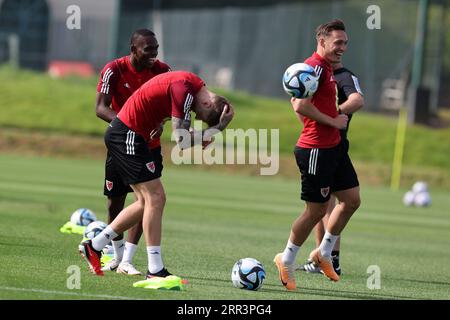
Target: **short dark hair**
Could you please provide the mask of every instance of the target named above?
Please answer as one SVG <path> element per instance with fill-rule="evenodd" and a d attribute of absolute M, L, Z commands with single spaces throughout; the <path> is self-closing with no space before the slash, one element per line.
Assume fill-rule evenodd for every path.
<path fill-rule="evenodd" d="M 155 37 L 155 33 L 152 31 L 148 29 L 138 29 L 132 33 L 130 40 L 130 45 L 133 45 L 139 37 L 144 36 L 142 37 L 146 37 L 150 36 Z"/>
<path fill-rule="evenodd" d="M 220 120 L 220 117 L 226 105 L 230 105 L 230 102 L 225 98 L 221 96 L 217 95 L 213 97 L 213 105 L 206 119 L 204 120 L 208 125 L 210 127 L 214 126 L 218 124 Z"/>
<path fill-rule="evenodd" d="M 338 19 L 336 19 L 327 23 L 319 25 L 316 29 L 316 39 L 318 40 L 321 36 L 325 37 L 328 36 L 331 31 L 338 30 L 346 31 L 345 26 L 343 21 Z"/>

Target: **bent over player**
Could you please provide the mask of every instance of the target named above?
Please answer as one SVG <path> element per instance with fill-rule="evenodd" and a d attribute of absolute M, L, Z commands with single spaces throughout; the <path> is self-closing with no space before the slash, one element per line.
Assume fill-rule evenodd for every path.
<path fill-rule="evenodd" d="M 96 105 L 96 115 L 108 123 L 112 121 L 130 96 L 144 83 L 155 76 L 171 70 L 168 65 L 156 59 L 159 45 L 154 33 L 147 29 L 138 29 L 131 35 L 130 44 L 130 54 L 107 63 L 102 71 L 97 88 Z M 138 242 L 142 234 L 142 222 L 140 221 L 128 230 L 127 242 L 124 244 L 123 234 L 119 234 L 112 242 L 114 250 L 114 258 L 101 269 L 104 271 L 116 271 L 123 274 L 134 275 L 142 274 L 133 266 L 132 259 L 136 251 Z M 107 198 L 108 223 L 112 222 L 120 211 L 124 208 L 127 193 L 132 192 L 131 187 L 122 180 L 117 172 L 117 168 L 113 165 L 111 156 L 108 152 L 106 160 L 105 169 L 104 194 Z M 162 172 L 163 167 L 162 162 L 161 149 L 159 136 L 155 134 L 154 139 L 150 139 L 148 145 L 155 159 L 155 167 L 158 172 Z M 161 126 L 158 132 L 162 130 Z"/>
<path fill-rule="evenodd" d="M 141 220 L 147 247 L 148 263 L 147 278 L 156 277 L 164 277 L 171 275 L 164 266 L 161 254 L 162 217 L 165 204 L 165 192 L 160 178 L 160 174 L 155 168 L 155 158 L 147 147 L 152 131 L 158 128 L 163 121 L 171 119 L 177 143 L 182 148 L 189 148 L 195 143 L 211 140 L 213 133 L 224 130 L 235 114 L 229 102 L 224 98 L 215 94 L 207 89 L 202 79 L 192 73 L 183 71 L 176 71 L 159 75 L 148 81 L 129 98 L 117 116 L 110 124 L 105 134 L 105 144 L 111 157 L 111 161 L 117 169 L 121 179 L 133 188 L 137 201 L 122 210 L 113 222 L 92 240 L 86 240 L 79 245 L 79 251 L 88 263 L 92 271 L 98 275 L 103 275 L 100 265 L 101 250 L 109 241 Z M 208 129 L 201 131 L 190 130 L 191 118 L 191 109 L 196 115 L 196 119 L 204 121 L 208 125 Z"/>

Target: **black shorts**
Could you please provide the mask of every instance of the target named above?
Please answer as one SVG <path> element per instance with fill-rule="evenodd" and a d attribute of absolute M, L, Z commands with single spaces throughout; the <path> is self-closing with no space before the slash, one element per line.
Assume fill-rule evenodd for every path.
<path fill-rule="evenodd" d="M 317 149 L 303 148 L 296 146 L 294 153 L 296 158 L 296 161 L 301 173 L 301 199 L 310 202 L 323 203 L 329 200 L 331 193 L 338 191 L 345 190 L 359 186 L 358 178 L 348 154 L 345 143 L 341 143 L 333 148 Z"/>
<path fill-rule="evenodd" d="M 161 148 L 150 150 L 147 143 L 143 137 L 131 130 L 116 117 L 107 128 L 105 135 L 105 144 L 108 150 L 105 166 L 105 176 L 104 195 L 111 197 L 120 196 L 132 191 L 130 184 L 135 184 L 160 178 L 163 170 Z"/>

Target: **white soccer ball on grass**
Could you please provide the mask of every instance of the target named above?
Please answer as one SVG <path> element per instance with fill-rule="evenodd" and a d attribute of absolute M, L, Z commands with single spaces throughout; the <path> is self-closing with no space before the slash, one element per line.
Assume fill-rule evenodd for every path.
<path fill-rule="evenodd" d="M 260 289 L 263 283 L 266 276 L 265 270 L 262 264 L 257 260 L 253 258 L 245 258 L 237 261 L 234 265 L 232 269 L 231 278 L 233 285 L 237 288 L 249 290 L 256 290 Z"/>

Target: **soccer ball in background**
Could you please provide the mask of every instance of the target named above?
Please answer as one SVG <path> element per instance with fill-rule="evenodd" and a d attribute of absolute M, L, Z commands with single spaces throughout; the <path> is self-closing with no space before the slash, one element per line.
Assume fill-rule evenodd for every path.
<path fill-rule="evenodd" d="M 257 290 L 261 287 L 266 276 L 265 270 L 262 264 L 257 260 L 253 258 L 245 258 L 237 261 L 234 265 L 232 269 L 231 278 L 233 285 L 237 288 L 251 290 Z"/>
<path fill-rule="evenodd" d="M 301 99 L 303 98 L 307 98 L 313 95 L 317 89 L 318 85 L 318 77 L 315 71 L 310 65 L 303 63 L 297 63 L 288 67 L 284 73 L 282 81 L 283 87 L 286 93 L 293 97 Z"/>
<path fill-rule="evenodd" d="M 428 186 L 425 182 L 421 181 L 415 182 L 412 188 L 412 191 L 416 194 L 418 194 L 424 192 L 428 192 Z"/>
<path fill-rule="evenodd" d="M 415 205 L 418 207 L 426 207 L 431 205 L 431 198 L 429 192 L 425 191 L 427 192 L 421 192 L 415 195 Z"/>
<path fill-rule="evenodd" d="M 79 208 L 81 209 L 78 209 L 74 212 L 73 213 L 70 219 L 71 223 L 82 226 L 88 226 L 91 222 L 96 221 L 96 216 L 92 210 L 84 208 Z"/>
<path fill-rule="evenodd" d="M 107 226 L 107 224 L 101 221 L 93 221 L 95 222 L 91 222 L 86 228 L 84 234 L 84 238 L 91 239 L 92 239 L 102 232 Z"/>
<path fill-rule="evenodd" d="M 430 194 L 428 190 L 428 186 L 424 181 L 419 181 L 415 183 L 414 184 L 411 191 L 406 192 L 403 198 L 403 203 L 407 206 L 425 207 L 431 205 L 431 198 Z"/>
<path fill-rule="evenodd" d="M 102 252 L 104 255 L 108 255 L 110 256 L 114 255 L 114 249 L 112 245 L 113 244 L 109 244 L 107 245 L 103 248 Z"/>
<path fill-rule="evenodd" d="M 405 206 L 412 206 L 414 205 L 415 195 L 413 191 L 409 191 L 407 192 L 406 192 L 403 198 L 403 202 Z"/>

